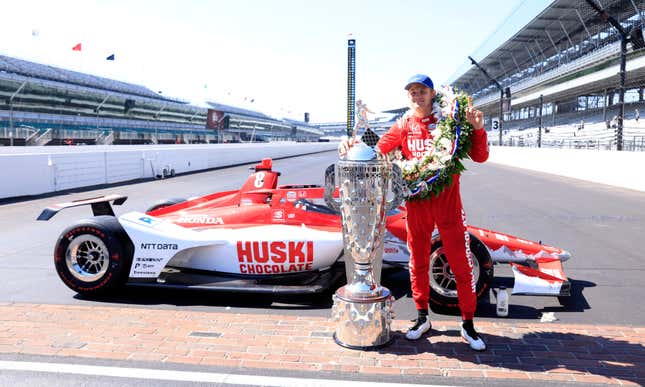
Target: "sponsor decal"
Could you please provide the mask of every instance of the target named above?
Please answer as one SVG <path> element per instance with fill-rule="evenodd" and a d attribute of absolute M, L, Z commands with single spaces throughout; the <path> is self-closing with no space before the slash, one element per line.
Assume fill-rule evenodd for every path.
<path fill-rule="evenodd" d="M 145 264 L 139 263 L 135 263 L 134 269 L 142 268 L 143 269 L 148 269 L 156 267 L 154 266 L 156 265 L 150 264 L 143 263 Z"/>
<path fill-rule="evenodd" d="M 433 139 L 429 138 L 425 139 L 407 138 L 407 144 L 408 150 L 416 156 L 419 157 L 427 150 L 431 150 L 433 146 Z"/>
<path fill-rule="evenodd" d="M 295 218 L 295 213 L 289 213 L 287 216 L 288 219 L 292 219 Z"/>
<path fill-rule="evenodd" d="M 467 262 L 470 269 L 471 284 L 472 292 L 476 294 L 476 286 L 477 284 L 475 278 L 472 274 L 473 266 L 472 253 L 470 247 L 470 238 L 469 233 L 467 229 L 467 225 L 465 212 L 462 208 L 461 215 L 462 213 L 462 220 L 464 228 L 464 234 L 466 254 Z"/>
<path fill-rule="evenodd" d="M 307 191 L 298 191 L 298 197 L 301 198 L 306 198 L 307 196 Z"/>
<path fill-rule="evenodd" d="M 399 252 L 399 250 L 397 248 L 393 247 L 385 247 L 384 249 L 384 253 L 389 254 L 395 254 Z"/>
<path fill-rule="evenodd" d="M 252 205 L 252 203 L 251 199 L 245 198 L 240 200 L 240 205 L 243 206 Z"/>
<path fill-rule="evenodd" d="M 136 257 L 135 260 L 137 262 L 161 262 L 163 259 L 164 258 L 146 257 Z"/>
<path fill-rule="evenodd" d="M 274 210 L 272 214 L 272 217 L 275 219 L 283 219 L 284 217 L 284 211 L 279 209 L 280 210 Z"/>
<path fill-rule="evenodd" d="M 219 225 L 224 224 L 223 218 L 219 217 L 213 217 L 206 215 L 182 215 L 177 221 L 178 223 L 201 224 L 208 224 Z"/>
<path fill-rule="evenodd" d="M 313 241 L 237 241 L 237 254 L 240 265 L 240 272 L 244 274 L 269 274 L 282 273 L 311 270 L 314 259 Z"/>
<path fill-rule="evenodd" d="M 140 221 L 147 224 L 152 225 L 159 223 L 160 221 L 156 219 L 147 216 L 143 216 L 138 219 Z"/>
<path fill-rule="evenodd" d="M 287 200 L 290 201 L 295 201 L 297 196 L 296 192 L 294 191 L 288 191 L 286 194 Z"/>
<path fill-rule="evenodd" d="M 276 274 L 293 272 L 304 271 L 312 270 L 312 263 L 310 262 L 308 263 L 303 263 L 284 265 L 272 264 L 274 265 L 264 264 L 240 264 L 240 273 L 245 274 Z"/>
<path fill-rule="evenodd" d="M 141 275 L 156 276 L 156 273 L 154 272 L 145 271 L 140 271 L 134 270 L 133 274 L 137 275 Z"/>
<path fill-rule="evenodd" d="M 144 250 L 178 250 L 178 245 L 174 243 L 140 243 L 140 248 Z"/>

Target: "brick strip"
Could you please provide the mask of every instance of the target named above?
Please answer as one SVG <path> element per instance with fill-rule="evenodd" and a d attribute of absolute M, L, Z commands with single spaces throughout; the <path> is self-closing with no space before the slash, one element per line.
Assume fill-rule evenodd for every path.
<path fill-rule="evenodd" d="M 165 310 L 143 308 L 5 303 L 0 305 L 0 353 L 40 355 L 198 364 L 242 368 L 345 372 L 396 375 L 423 375 L 496 379 L 525 379 L 625 385 L 645 385 L 645 327 L 492 322 L 478 321 L 477 325 L 487 341 L 488 351 L 481 353 L 472 352 L 458 335 L 459 321 L 433 321 L 433 333 L 413 343 L 402 338 L 408 322 L 395 319 L 392 329 L 396 331 L 392 345 L 377 351 L 355 351 L 338 346 L 333 340 L 334 324 L 326 318 L 275 315 Z"/>

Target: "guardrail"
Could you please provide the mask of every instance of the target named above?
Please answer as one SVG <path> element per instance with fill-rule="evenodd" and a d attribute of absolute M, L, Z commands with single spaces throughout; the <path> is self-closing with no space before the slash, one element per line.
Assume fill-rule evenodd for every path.
<path fill-rule="evenodd" d="M 265 157 L 280 158 L 332 150 L 337 148 L 337 143 L 308 143 L 281 142 L 277 143 L 173 145 L 76 146 L 18 147 L 0 147 L 0 168 L 3 172 L 3 182 L 0 186 L 0 199 L 20 196 L 41 194 L 75 188 L 114 183 L 156 177 L 165 169 L 180 173 L 191 172 L 232 165 L 256 162 Z"/>

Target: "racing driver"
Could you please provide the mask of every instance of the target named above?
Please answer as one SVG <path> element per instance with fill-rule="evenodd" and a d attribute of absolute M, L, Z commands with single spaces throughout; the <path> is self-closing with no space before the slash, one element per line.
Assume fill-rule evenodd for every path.
<path fill-rule="evenodd" d="M 416 340 L 431 329 L 428 312 L 430 294 L 429 277 L 429 262 L 431 250 L 431 235 L 436 225 L 440 234 L 445 254 L 456 281 L 459 305 L 463 321 L 461 330 L 461 334 L 473 350 L 482 351 L 486 349 L 484 341 L 474 328 L 473 321 L 477 302 L 475 281 L 472 274 L 473 265 L 469 245 L 469 240 L 460 193 L 459 174 L 452 176 L 452 184 L 448 186 L 437 196 L 431 195 L 423 199 L 410 200 L 406 202 L 407 216 L 407 242 L 410 252 L 410 278 L 413 298 L 418 314 L 414 324 L 406 333 L 406 339 Z M 433 113 L 433 100 L 436 94 L 432 80 L 426 75 L 418 74 L 411 77 L 405 86 L 409 102 L 410 110 L 381 137 L 376 146 L 377 151 L 385 155 L 399 147 L 406 160 L 418 159 L 422 156 L 432 136 L 431 131 L 436 127 L 437 119 Z M 468 122 L 473 126 L 472 145 L 469 155 L 474 162 L 483 162 L 487 160 L 489 153 L 486 133 L 483 126 L 483 113 L 473 108 L 471 99 L 466 110 Z M 342 157 L 358 139 L 342 141 L 339 147 L 339 153 Z"/>

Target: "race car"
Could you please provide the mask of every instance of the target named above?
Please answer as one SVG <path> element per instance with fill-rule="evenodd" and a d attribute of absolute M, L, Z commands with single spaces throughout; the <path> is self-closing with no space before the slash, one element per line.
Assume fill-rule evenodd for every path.
<path fill-rule="evenodd" d="M 122 205 L 128 197 L 115 194 L 54 205 L 43 210 L 37 220 L 48 220 L 62 209 L 90 204 L 94 216 L 77 222 L 63 231 L 57 241 L 54 251 L 54 262 L 59 277 L 71 289 L 83 295 L 94 295 L 108 292 L 124 285 L 290 294 L 323 293 L 339 282 L 345 275 L 340 214 L 324 203 L 325 187 L 317 185 L 278 185 L 279 172 L 273 171 L 271 159 L 265 159 L 254 167 L 246 182 L 239 190 L 219 192 L 187 200 L 181 199 L 162 200 L 143 212 L 132 211 L 116 217 L 111 205 Z M 473 273 L 477 283 L 477 294 L 480 298 L 491 287 L 495 264 L 511 264 L 515 279 L 512 294 L 568 296 L 570 285 L 561 266 L 572 255 L 562 249 L 503 233 L 469 225 L 470 249 L 474 257 Z M 431 302 L 444 307 L 457 307 L 456 283 L 443 251 L 441 238 L 436 230 L 427 237 L 433 240 L 430 261 Z M 409 254 L 406 242 L 406 208 L 401 206 L 387 214 L 383 254 L 383 268 L 407 268 Z"/>

